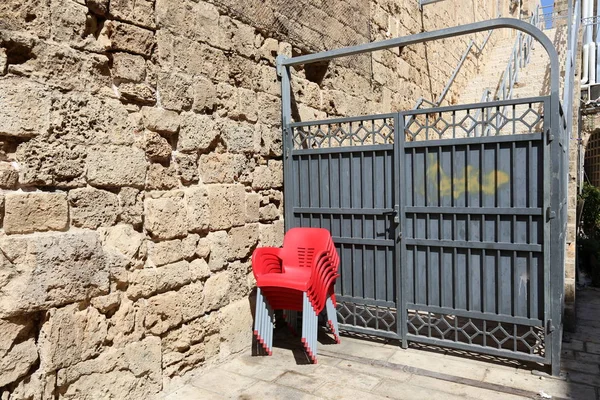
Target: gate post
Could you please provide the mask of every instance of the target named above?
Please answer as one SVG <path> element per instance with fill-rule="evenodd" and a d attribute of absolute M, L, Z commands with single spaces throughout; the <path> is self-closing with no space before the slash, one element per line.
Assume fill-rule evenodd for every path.
<path fill-rule="evenodd" d="M 285 231 L 290 229 L 293 218 L 293 209 L 291 208 L 293 203 L 293 186 L 290 184 L 292 175 L 291 175 L 293 167 L 291 153 L 294 145 L 293 136 L 290 125 L 291 121 L 291 84 L 290 67 L 283 64 L 288 57 L 284 55 L 280 55 L 276 57 L 277 74 L 280 78 L 281 84 L 282 124 L 283 148 L 283 172 L 284 178 L 283 182 L 284 202 L 284 227 Z"/>
<path fill-rule="evenodd" d="M 396 281 L 396 286 L 397 332 L 402 342 L 401 344 L 403 349 L 407 349 L 408 345 L 407 334 L 407 320 L 408 322 L 406 293 L 405 286 L 407 280 L 405 276 L 406 254 L 406 246 L 402 236 L 402 230 L 405 226 L 405 211 L 404 213 L 406 189 L 405 178 L 404 150 L 405 136 L 405 113 L 399 112 L 395 117 L 394 154 L 394 188 L 395 208 L 398 214 L 396 217 L 397 222 L 395 227 Z"/>
<path fill-rule="evenodd" d="M 553 84 L 550 96 L 550 112 L 545 114 L 550 119 L 548 137 L 550 152 L 550 170 L 544 173 L 550 173 L 550 209 L 546 217 L 549 221 L 550 227 L 550 290 L 548 294 L 550 298 L 550 319 L 547 323 L 546 331 L 550 336 L 549 350 L 551 351 L 551 375 L 560 376 L 560 366 L 562 331 L 562 307 L 564 296 L 564 266 L 565 236 L 562 224 L 562 206 L 563 201 L 561 188 L 565 177 L 561 165 L 563 141 L 561 126 L 562 122 L 560 110 L 560 99 L 558 85 Z"/>

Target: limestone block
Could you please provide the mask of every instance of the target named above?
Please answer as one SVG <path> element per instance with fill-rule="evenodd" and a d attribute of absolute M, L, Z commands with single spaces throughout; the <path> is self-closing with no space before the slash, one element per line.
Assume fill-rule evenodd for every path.
<path fill-rule="evenodd" d="M 177 171 L 173 163 L 166 167 L 158 163 L 154 163 L 149 166 L 147 177 L 146 188 L 150 190 L 164 190 L 175 189 L 179 187 L 179 180 Z"/>
<path fill-rule="evenodd" d="M 124 296 L 123 296 L 118 308 L 109 320 L 110 324 L 107 336 L 107 340 L 112 342 L 114 346 L 121 346 L 128 343 L 141 341 L 140 340 L 144 337 L 145 331 L 143 324 L 144 315 L 143 310 L 135 306 L 132 300 Z"/>
<path fill-rule="evenodd" d="M 145 399 L 150 398 L 161 390 L 161 339 L 154 336 L 148 336 L 141 340 L 130 343 L 122 348 L 112 348 L 100 354 L 97 358 L 85 361 L 61 370 L 58 372 L 56 384 L 60 400 L 73 399 L 126 398 L 133 399 Z"/>
<path fill-rule="evenodd" d="M 113 60 L 111 72 L 114 79 L 126 80 L 136 82 L 140 82 L 144 80 L 146 76 L 146 62 L 144 58 L 140 56 L 127 53 L 118 52 L 113 54 Z"/>
<path fill-rule="evenodd" d="M 33 321 L 25 317 L 17 317 L 9 319 L 0 319 L 0 385 L 5 386 L 26 375 L 33 364 L 38 360 L 38 356 L 33 329 Z"/>
<path fill-rule="evenodd" d="M 141 227 L 142 223 L 144 193 L 134 188 L 129 187 L 125 187 L 120 190 L 118 195 L 121 208 L 122 211 L 119 217 L 119 221 L 132 225 L 135 227 Z"/>
<path fill-rule="evenodd" d="M 63 230 L 67 228 L 68 224 L 68 212 L 67 195 L 64 193 L 58 193 L 36 192 L 30 193 L 12 192 L 6 194 L 5 201 L 5 207 L 4 226 L 5 232 L 10 234 L 17 233 L 29 233 L 39 231 Z"/>
<path fill-rule="evenodd" d="M 51 0 L 50 7 L 54 10 L 60 10 L 60 12 L 51 12 L 52 39 L 58 42 L 78 42 L 84 39 L 86 27 L 86 16 L 88 9 L 84 5 L 68 0 Z"/>
<path fill-rule="evenodd" d="M 193 96 L 193 103 L 192 110 L 196 112 L 203 112 L 210 113 L 214 110 L 216 103 L 217 94 L 215 85 L 209 80 L 205 78 L 200 77 L 195 80 L 192 88 Z"/>
<path fill-rule="evenodd" d="M 81 51 L 73 48 L 64 43 L 45 41 L 35 41 L 31 51 L 32 57 L 20 64 L 13 64 L 8 66 L 8 72 L 18 75 L 29 76 L 39 82 L 44 82 L 47 86 L 58 88 L 64 91 L 75 90 L 96 93 L 103 88 L 110 87 L 111 83 L 109 60 L 106 55 Z M 97 51 L 104 51 L 103 48 Z"/>
<path fill-rule="evenodd" d="M 39 369 L 17 383 L 15 387 L 11 387 L 10 399 L 21 399 L 44 400 L 49 400 L 54 398 L 55 383 L 56 377 L 54 373 L 46 374 L 42 373 Z M 8 391 L 4 393 L 8 395 Z"/>
<path fill-rule="evenodd" d="M 48 372 L 67 367 L 96 356 L 102 351 L 108 327 L 106 318 L 91 306 L 80 311 L 79 304 L 72 304 L 62 308 L 50 310 L 47 315 L 47 321 L 42 325 L 39 336 L 38 343 L 40 351 L 40 367 L 44 372 Z"/>
<path fill-rule="evenodd" d="M 145 199 L 145 215 L 144 226 L 151 236 L 158 239 L 172 239 L 185 236 L 188 230 L 188 225 L 186 208 L 182 192 L 176 192 L 174 196 L 154 199 L 150 198 Z"/>
<path fill-rule="evenodd" d="M 143 187 L 145 183 L 147 165 L 144 151 L 135 147 L 113 146 L 104 146 L 100 147 L 93 147 L 88 151 L 87 170 L 87 178 L 89 183 L 95 186 L 104 187 L 117 187 L 122 186 Z"/>
<path fill-rule="evenodd" d="M 137 26 L 117 21 L 107 21 L 104 25 L 101 35 L 105 36 L 111 43 L 110 47 L 114 50 L 118 50 L 146 56 L 150 56 L 154 43 L 154 35 L 152 31 L 138 27 Z"/>
<path fill-rule="evenodd" d="M 204 286 L 203 293 L 203 300 L 204 312 L 209 312 L 223 307 L 229 303 L 229 299 L 228 295 L 231 289 L 231 273 L 228 271 L 222 271 L 208 278 Z"/>
<path fill-rule="evenodd" d="M 231 70 L 238 67 L 237 60 L 232 60 L 220 49 L 182 37 L 175 37 L 173 44 L 173 63 L 176 69 L 180 70 L 186 74 L 207 76 L 216 81 L 228 81 L 229 76 L 236 74 Z"/>
<path fill-rule="evenodd" d="M 251 270 L 251 263 L 248 261 L 241 261 L 237 260 L 230 264 L 227 269 L 231 274 L 230 280 L 232 284 L 229 294 L 229 300 L 232 301 L 248 297 L 251 288 L 252 288 L 251 284 L 252 280 L 248 278 L 253 277 Z"/>
<path fill-rule="evenodd" d="M 253 67 L 251 82 L 253 83 L 251 88 L 258 92 L 262 92 L 270 94 L 274 96 L 280 96 L 280 85 L 278 81 L 275 67 L 259 64 L 255 64 Z"/>
<path fill-rule="evenodd" d="M 172 134 L 178 131 L 180 124 L 180 115 L 173 111 L 152 107 L 142 107 L 142 111 L 144 126 L 149 130 L 166 134 Z"/>
<path fill-rule="evenodd" d="M 282 154 L 282 133 L 281 129 L 272 127 L 262 124 L 256 124 L 256 130 L 257 134 L 260 145 L 260 154 L 266 156 L 275 156 L 280 157 Z"/>
<path fill-rule="evenodd" d="M 198 156 L 195 154 L 175 153 L 175 157 L 176 167 L 181 180 L 184 185 L 189 185 L 198 182 Z"/>
<path fill-rule="evenodd" d="M 111 226 L 116 223 L 120 210 L 118 198 L 116 194 L 106 191 L 93 188 L 82 188 L 70 191 L 68 197 L 71 214 L 71 222 L 73 226 L 90 229 L 96 229 L 102 226 Z"/>
<path fill-rule="evenodd" d="M 182 312 L 183 308 L 180 292 L 165 292 L 157 295 L 149 299 L 140 299 L 146 311 L 144 322 L 144 327 L 151 333 L 155 335 L 159 335 L 163 334 L 170 329 L 180 324 L 183 320 Z"/>
<path fill-rule="evenodd" d="M 106 295 L 93 298 L 90 303 L 92 307 L 93 307 L 103 314 L 111 314 L 118 309 L 121 303 L 121 292 L 113 292 Z"/>
<path fill-rule="evenodd" d="M 207 293 L 205 290 L 205 284 L 199 280 L 183 287 L 177 292 L 178 304 L 181 309 L 182 317 L 184 322 L 188 322 L 197 318 L 209 311 L 205 305 L 206 295 L 213 296 L 223 296 L 214 300 L 219 302 L 223 301 L 222 297 L 226 297 L 226 293 L 218 292 L 215 288 L 211 288 L 211 291 Z"/>
<path fill-rule="evenodd" d="M 14 167 L 14 166 L 9 163 L 0 163 L 0 189 L 11 189 L 15 188 L 18 182 L 19 176 L 18 171 Z"/>
<path fill-rule="evenodd" d="M 279 53 L 278 54 L 279 48 L 279 44 L 277 40 L 272 38 L 266 38 L 259 50 L 259 53 L 262 58 L 268 61 L 274 66 L 275 59 Z"/>
<path fill-rule="evenodd" d="M 284 227 L 283 221 L 279 220 L 271 224 L 259 224 L 259 245 L 267 247 L 280 247 L 283 245 Z"/>
<path fill-rule="evenodd" d="M 215 272 L 223 269 L 226 265 L 231 256 L 230 248 L 231 246 L 231 241 L 229 236 L 226 231 L 219 231 L 215 232 L 210 232 L 205 239 L 208 241 L 210 248 L 210 255 L 208 263 L 210 271 Z"/>
<path fill-rule="evenodd" d="M 188 219 L 188 227 L 191 232 L 204 232 L 208 230 L 210 225 L 210 211 L 209 196 L 207 188 L 204 186 L 200 186 L 196 187 L 190 188 L 185 191 L 185 196 Z"/>
<path fill-rule="evenodd" d="M 200 258 L 201 259 L 196 259 L 191 262 L 189 266 L 190 274 L 192 281 L 203 280 L 207 279 L 211 273 L 210 269 L 207 263 L 204 259 Z"/>
<path fill-rule="evenodd" d="M 132 226 L 128 224 L 120 224 L 115 226 L 100 230 L 98 232 L 102 235 L 103 245 L 106 251 L 117 253 L 123 256 L 128 260 L 132 260 L 139 256 L 141 246 L 144 240 L 144 235 L 134 230 Z"/>
<path fill-rule="evenodd" d="M 184 152 L 199 151 L 203 151 L 209 148 L 219 133 L 215 128 L 214 121 L 210 116 L 191 113 L 183 113 L 181 116 L 182 118 L 177 149 Z"/>
<path fill-rule="evenodd" d="M 280 214 L 278 209 L 276 205 L 271 203 L 265 206 L 260 208 L 260 221 L 263 222 L 267 222 L 275 220 L 279 218 Z"/>
<path fill-rule="evenodd" d="M 137 299 L 141 297 L 149 297 L 155 294 L 177 289 L 191 282 L 191 278 L 188 261 L 180 261 L 175 263 L 156 268 L 149 268 L 139 269 L 132 271 L 129 278 L 130 284 L 127 290 L 127 296 L 132 299 Z"/>
<path fill-rule="evenodd" d="M 172 149 L 168 141 L 157 133 L 150 131 L 146 131 L 144 137 L 144 147 L 148 158 L 154 161 L 168 161 L 171 157 Z"/>
<path fill-rule="evenodd" d="M 267 165 L 259 166 L 254 170 L 252 184 L 253 189 L 261 190 L 259 189 L 281 188 L 283 185 L 283 170 L 282 161 L 278 160 L 269 160 Z"/>
<path fill-rule="evenodd" d="M 228 117 L 235 120 L 243 121 L 256 122 L 259 118 L 259 113 L 261 117 L 266 110 L 262 108 L 257 99 L 257 95 L 251 90 L 242 88 L 238 88 L 235 94 L 235 102 L 232 108 L 228 113 Z"/>
<path fill-rule="evenodd" d="M 52 105 L 51 124 L 51 131 L 62 140 L 69 142 L 79 142 L 87 144 L 104 144 L 127 145 L 133 144 L 140 129 L 139 120 L 135 114 L 129 114 L 127 110 L 118 99 L 94 95 L 82 92 L 72 92 L 59 97 Z M 48 137 L 47 141 L 52 140 Z"/>
<path fill-rule="evenodd" d="M 198 235 L 192 234 L 181 240 L 177 239 L 169 241 L 164 241 L 156 243 L 151 243 L 148 250 L 149 260 L 154 266 L 159 266 L 176 262 L 185 259 L 192 258 L 195 253 L 198 240 Z"/>
<path fill-rule="evenodd" d="M 3 237 L 0 241 L 0 249 L 6 258 L 2 263 L 3 277 L 0 289 L 0 318 L 22 313 L 43 310 L 86 299 L 107 293 L 109 286 L 109 269 L 96 232 L 87 232 L 59 233 L 37 236 Z"/>
<path fill-rule="evenodd" d="M 230 259 L 243 259 L 248 257 L 256 246 L 259 236 L 259 229 L 258 224 L 249 224 L 244 226 L 232 228 L 229 232 L 230 240 Z"/>
<path fill-rule="evenodd" d="M 150 28 L 155 28 L 154 15 L 154 0 L 111 0 L 110 5 L 110 15 L 120 20 L 134 23 L 138 25 Z"/>
<path fill-rule="evenodd" d="M 241 154 L 219 153 L 201 154 L 199 161 L 199 173 L 203 183 L 234 183 L 247 169 L 248 160 L 245 155 Z"/>
<path fill-rule="evenodd" d="M 49 128 L 51 100 L 51 95 L 49 91 L 41 85 L 22 78 L 8 77 L 0 80 L 0 135 L 23 137 L 30 137 L 47 132 Z"/>
<path fill-rule="evenodd" d="M 273 126 L 279 126 L 281 123 L 281 105 L 280 100 L 278 97 L 264 93 L 259 93 L 257 97 L 257 106 L 260 111 L 258 115 L 258 122 Z"/>
<path fill-rule="evenodd" d="M 200 239 L 197 244 L 196 251 L 196 255 L 204 259 L 208 257 L 210 255 L 211 251 L 211 244 L 208 238 L 206 237 Z"/>
<path fill-rule="evenodd" d="M 227 120 L 223 120 L 219 127 L 221 135 L 229 152 L 235 153 L 250 152 L 257 151 L 259 148 L 259 139 L 258 134 L 252 125 L 246 123 Z"/>
<path fill-rule="evenodd" d="M 48 38 L 50 35 L 50 8 L 46 2 L 24 2 L 20 0 L 7 0 L 0 3 L 0 29 L 4 30 L 23 31 L 32 33 L 38 35 L 43 38 Z"/>
<path fill-rule="evenodd" d="M 193 79 L 188 75 L 179 73 L 163 72 L 158 73 L 158 91 L 160 95 L 161 106 L 167 109 L 176 111 L 187 110 L 191 108 L 193 101 L 193 94 L 192 87 Z"/>
<path fill-rule="evenodd" d="M 251 342 L 253 318 L 250 308 L 250 302 L 246 299 L 242 299 L 234 302 L 222 308 L 217 317 L 217 323 L 220 328 L 219 335 L 221 339 L 219 346 L 219 359 L 224 359 L 233 354 L 246 350 L 249 342 Z"/>
<path fill-rule="evenodd" d="M 260 217 L 259 210 L 260 206 L 260 202 L 261 196 L 256 193 L 246 193 L 246 222 L 258 222 Z"/>
<path fill-rule="evenodd" d="M 24 185 L 37 185 L 41 187 L 71 188 L 85 186 L 85 164 L 86 150 L 84 146 L 66 142 L 49 142 L 40 136 L 19 144 L 17 148 L 16 157 L 20 165 L 19 178 L 20 183 Z"/>
<path fill-rule="evenodd" d="M 245 224 L 245 189 L 243 185 L 235 184 L 231 185 L 211 185 L 207 186 L 210 212 L 210 230 L 228 229 L 233 226 L 240 226 Z"/>
<path fill-rule="evenodd" d="M 121 82 L 118 86 L 118 91 L 124 101 L 138 103 L 138 104 L 153 105 L 156 103 L 156 91 L 154 87 L 150 84 L 145 82 L 141 83 L 129 82 Z"/>

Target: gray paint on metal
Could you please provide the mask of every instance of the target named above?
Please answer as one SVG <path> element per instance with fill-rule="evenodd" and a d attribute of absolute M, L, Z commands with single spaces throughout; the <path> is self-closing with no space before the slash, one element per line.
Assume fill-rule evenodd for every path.
<path fill-rule="evenodd" d="M 539 29 L 515 19 L 499 19 L 287 59 L 277 59 L 282 79 L 282 116 L 284 135 L 284 170 L 286 230 L 293 226 L 318 226 L 330 229 L 340 255 L 340 278 L 337 283 L 338 311 L 344 329 L 401 339 L 405 348 L 409 340 L 552 364 L 552 373 L 559 373 L 564 254 L 564 232 L 566 228 L 566 178 L 567 154 L 558 95 L 558 59 L 553 45 Z M 551 96 L 406 111 L 402 113 L 291 123 L 290 66 L 499 28 L 514 28 L 533 36 L 546 50 L 551 61 Z M 456 138 L 456 113 L 479 110 L 489 116 L 501 108 L 505 123 L 487 131 L 491 136 L 477 136 L 477 128 L 466 138 Z M 356 134 L 353 123 L 386 123 L 393 119 L 392 132 L 386 137 L 361 138 L 358 144 L 351 141 L 330 146 L 340 136 Z M 532 110 L 542 106 L 543 131 L 530 128 L 524 133 L 517 128 L 527 121 L 517 106 Z M 438 138 L 436 127 L 431 125 L 426 115 L 445 115 L 451 118 L 452 139 Z M 418 116 L 425 118 L 425 126 L 407 142 L 403 127 L 405 122 Z M 325 138 L 311 135 L 311 129 L 319 126 L 348 125 Z M 311 317 L 305 315 L 302 335 L 316 354 Z M 297 129 L 302 129 L 301 143 L 294 136 Z M 473 125 L 484 127 L 483 119 Z"/>

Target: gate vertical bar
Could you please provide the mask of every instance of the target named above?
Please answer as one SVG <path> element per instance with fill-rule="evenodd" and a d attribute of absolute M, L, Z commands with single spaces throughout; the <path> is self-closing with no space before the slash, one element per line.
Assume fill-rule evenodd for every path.
<path fill-rule="evenodd" d="M 281 80 L 282 123 L 283 145 L 284 149 L 283 153 L 284 197 L 284 228 L 286 232 L 292 227 L 293 221 L 293 209 L 294 199 L 292 174 L 293 160 L 291 155 L 294 145 L 292 129 L 290 126 L 291 120 L 291 86 L 290 67 L 282 64 L 288 57 L 283 55 L 279 55 L 276 60 L 277 66 L 277 73 Z"/>
<path fill-rule="evenodd" d="M 408 281 L 405 276 L 406 262 L 406 247 L 402 230 L 406 225 L 404 208 L 406 203 L 405 164 L 405 152 L 404 148 L 405 138 L 405 115 L 399 112 L 396 117 L 396 126 L 394 140 L 394 183 L 395 205 L 397 212 L 395 219 L 396 224 L 395 229 L 395 240 L 396 286 L 397 296 L 397 324 L 398 334 L 401 338 L 402 342 L 402 348 L 406 349 L 408 347 L 407 332 L 407 326 L 408 316 L 406 294 L 405 286 Z"/>
<path fill-rule="evenodd" d="M 561 273 L 564 277 L 564 266 L 561 262 L 564 252 L 564 243 L 561 239 L 561 231 L 560 205 L 562 201 L 561 188 L 563 179 L 561 167 L 561 146 L 562 142 L 560 125 L 562 121 L 560 113 L 560 99 L 558 85 L 552 85 L 552 90 L 550 98 L 550 113 L 545 112 L 545 117 L 549 117 L 549 140 L 550 160 L 551 169 L 544 172 L 550 173 L 550 211 L 548 215 L 550 227 L 550 262 L 547 266 L 550 270 L 550 289 L 548 293 L 550 300 L 550 320 L 547 324 L 546 329 L 550 336 L 551 366 L 551 374 L 557 377 L 560 373 L 560 363 L 562 332 L 562 302 L 564 294 L 564 288 Z"/>

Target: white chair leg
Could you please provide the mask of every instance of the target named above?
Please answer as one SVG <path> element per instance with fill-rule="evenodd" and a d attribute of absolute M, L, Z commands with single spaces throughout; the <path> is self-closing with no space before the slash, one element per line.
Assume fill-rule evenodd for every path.
<path fill-rule="evenodd" d="M 272 346 L 273 322 L 273 312 L 270 307 L 260 288 L 257 288 L 254 335 L 268 355 L 272 355 Z"/>
<path fill-rule="evenodd" d="M 287 324 L 288 328 L 292 333 L 293 334 L 297 336 L 298 334 L 298 322 L 297 324 L 298 315 L 297 311 L 289 310 L 285 310 L 284 313 L 284 317 Z"/>
<path fill-rule="evenodd" d="M 309 357 L 312 363 L 317 363 L 316 354 L 317 356 L 317 327 L 318 317 L 315 312 L 313 307 L 308 298 L 306 292 L 303 295 L 303 306 L 302 337 L 302 342 Z"/>
<path fill-rule="evenodd" d="M 337 343 L 340 343 L 339 330 L 336 310 L 335 306 L 333 302 L 332 296 L 327 298 L 326 303 L 327 324 Z"/>

